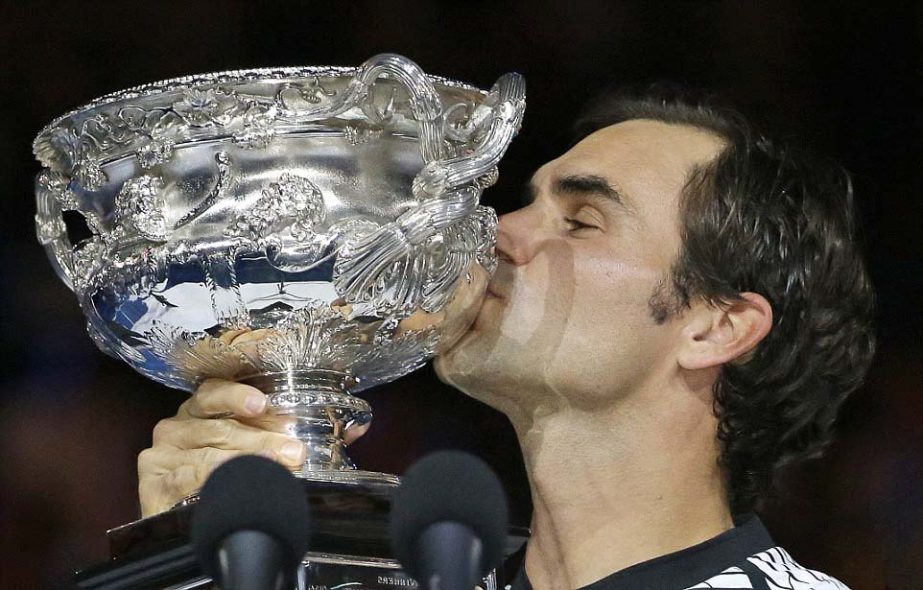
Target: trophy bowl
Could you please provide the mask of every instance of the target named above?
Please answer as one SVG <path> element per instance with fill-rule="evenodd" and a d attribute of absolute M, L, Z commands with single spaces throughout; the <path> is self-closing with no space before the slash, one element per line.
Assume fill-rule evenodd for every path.
<path fill-rule="evenodd" d="M 518 74 L 506 74 L 487 92 L 455 81 L 426 75 L 414 62 L 397 55 L 383 53 L 357 68 L 311 67 L 241 70 L 176 78 L 110 94 L 54 120 L 36 138 L 33 151 L 44 168 L 36 177 L 37 233 L 58 274 L 75 293 L 97 347 L 161 384 L 189 391 L 209 377 L 245 382 L 266 392 L 275 427 L 305 442 L 308 459 L 297 476 L 331 482 L 397 482 L 392 475 L 357 470 L 345 452 L 344 433 L 371 420 L 370 404 L 353 394 L 414 371 L 465 328 L 477 312 L 476 298 L 451 308 L 477 265 L 493 271 L 496 215 L 478 202 L 482 190 L 496 180 L 498 162 L 518 130 L 525 105 L 524 82 Z"/>

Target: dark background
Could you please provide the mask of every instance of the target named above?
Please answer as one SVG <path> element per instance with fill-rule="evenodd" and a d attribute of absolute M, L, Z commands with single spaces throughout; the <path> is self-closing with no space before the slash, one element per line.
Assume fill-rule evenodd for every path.
<path fill-rule="evenodd" d="M 153 424 L 174 412 L 184 395 L 153 384 L 97 351 L 85 333 L 75 298 L 55 276 L 34 236 L 32 178 L 39 168 L 30 152 L 31 139 L 48 120 L 101 94 L 141 83 L 186 74 L 256 66 L 325 64 L 356 65 L 380 51 L 395 51 L 416 60 L 426 71 L 488 87 L 504 72 L 517 70 L 527 77 L 529 103 L 523 129 L 501 166 L 501 180 L 484 198 L 501 212 L 512 210 L 532 169 L 567 149 L 568 127 L 583 103 L 604 88 L 665 78 L 716 90 L 771 132 L 838 158 L 854 173 L 870 264 L 880 298 L 880 350 L 866 385 L 847 402 L 839 423 L 839 438 L 826 457 L 790 470 L 763 515 L 772 534 L 804 565 L 825 571 L 858 589 L 921 589 L 923 548 L 923 356 L 920 302 L 923 291 L 923 115 L 923 7 L 913 2 L 578 2 L 575 6 L 554 0 L 511 2 L 204 2 L 0 3 L 0 114 L 0 185 L 2 189 L 2 386 L 0 414 L 0 589 L 66 587 L 73 570 L 105 557 L 104 530 L 137 518 L 135 457 L 149 442 Z M 373 431 L 351 451 L 363 467 L 400 473 L 418 457 L 436 448 L 459 447 L 480 454 L 503 475 L 517 522 L 529 521 L 529 497 L 515 440 L 504 418 L 438 383 L 428 368 L 367 395 L 377 414 Z"/>

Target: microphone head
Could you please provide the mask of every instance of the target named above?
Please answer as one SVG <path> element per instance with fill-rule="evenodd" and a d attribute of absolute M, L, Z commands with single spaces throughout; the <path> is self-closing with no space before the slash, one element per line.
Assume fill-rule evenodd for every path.
<path fill-rule="evenodd" d="M 199 500 L 194 506 L 191 527 L 191 539 L 204 573 L 216 579 L 220 571 L 216 557 L 218 548 L 226 536 L 239 531 L 258 531 L 274 537 L 283 548 L 286 571 L 293 570 L 307 552 L 310 534 L 309 511 L 304 489 L 290 472 L 276 462 L 254 455 L 246 455 L 229 460 L 215 469 L 201 490 Z"/>
<path fill-rule="evenodd" d="M 390 517 L 390 532 L 392 551 L 409 574 L 420 580 L 421 571 L 416 544 L 428 526 L 441 522 L 453 522 L 466 526 L 480 539 L 483 549 L 480 578 L 498 565 L 503 556 L 508 526 L 508 508 L 505 494 L 498 478 L 485 462 L 469 454 L 456 451 L 442 451 L 428 455 L 413 465 L 402 478 L 401 484 L 394 493 Z"/>

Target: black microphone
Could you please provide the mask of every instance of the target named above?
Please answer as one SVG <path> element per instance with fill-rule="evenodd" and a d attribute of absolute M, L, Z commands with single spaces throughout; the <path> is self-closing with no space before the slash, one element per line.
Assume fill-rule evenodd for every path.
<path fill-rule="evenodd" d="M 443 451 L 429 455 L 416 463 L 407 471 L 393 497 L 390 520 L 391 549 L 406 571 L 424 587 L 433 590 L 472 590 L 501 560 L 507 536 L 508 512 L 506 497 L 497 476 L 483 461 L 467 453 Z"/>
<path fill-rule="evenodd" d="M 200 493 L 200 499 L 194 506 L 191 527 L 191 540 L 203 572 L 211 577 L 222 590 L 279 590 L 284 584 L 293 582 L 296 569 L 308 549 L 309 532 L 309 510 L 304 490 L 291 473 L 277 463 L 261 457 L 251 455 L 234 458 L 219 466 L 207 480 Z"/>

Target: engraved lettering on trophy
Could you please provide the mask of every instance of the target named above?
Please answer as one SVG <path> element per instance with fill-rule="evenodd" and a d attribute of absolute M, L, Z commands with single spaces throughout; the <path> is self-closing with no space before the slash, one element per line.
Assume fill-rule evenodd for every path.
<path fill-rule="evenodd" d="M 416 581 L 411 578 L 398 577 L 383 575 L 379 575 L 377 578 L 377 583 L 396 587 L 411 588 L 416 588 L 420 586 Z"/>

